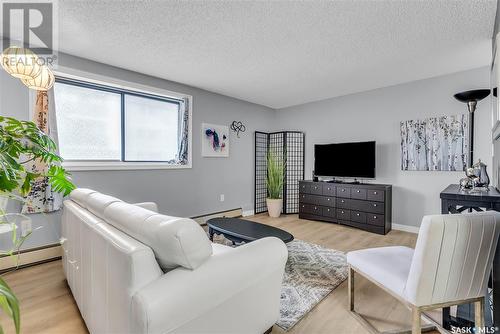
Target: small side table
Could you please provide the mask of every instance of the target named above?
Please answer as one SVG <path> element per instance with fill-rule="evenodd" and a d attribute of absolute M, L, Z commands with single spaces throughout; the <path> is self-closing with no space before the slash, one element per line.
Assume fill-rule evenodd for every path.
<path fill-rule="evenodd" d="M 463 191 L 458 184 L 451 184 L 440 193 L 441 203 L 441 214 L 459 214 L 463 212 L 477 212 L 491 210 L 500 211 L 500 192 L 493 187 L 489 187 L 489 191 Z M 495 327 L 500 327 L 500 244 L 499 242 L 493 264 L 492 282 L 493 292 L 493 322 Z M 452 320 L 449 308 L 443 308 L 443 328 L 450 329 L 452 324 Z M 470 320 L 459 318 L 456 319 L 456 326 L 471 326 Z M 473 312 L 473 307 L 468 308 L 470 311 L 467 310 L 468 305 L 465 305 L 465 312 Z M 473 314 L 469 314 L 468 318 L 473 320 Z"/>

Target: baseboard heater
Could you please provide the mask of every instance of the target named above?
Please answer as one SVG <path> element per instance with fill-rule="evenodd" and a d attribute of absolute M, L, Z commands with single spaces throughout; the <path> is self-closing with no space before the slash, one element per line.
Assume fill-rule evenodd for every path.
<path fill-rule="evenodd" d="M 22 268 L 59 259 L 62 257 L 62 249 L 61 245 L 57 243 L 31 249 L 22 250 L 10 256 L 8 255 L 4 255 L 0 256 L 0 274 L 11 270 L 15 268 Z"/>
<path fill-rule="evenodd" d="M 210 218 L 224 217 L 228 217 L 232 218 L 237 217 L 241 217 L 243 213 L 242 208 L 235 208 L 237 209 L 232 209 L 224 211 L 216 212 L 197 216 L 191 217 L 190 218 L 196 221 L 201 225 L 206 225 L 207 220 L 212 219 Z"/>

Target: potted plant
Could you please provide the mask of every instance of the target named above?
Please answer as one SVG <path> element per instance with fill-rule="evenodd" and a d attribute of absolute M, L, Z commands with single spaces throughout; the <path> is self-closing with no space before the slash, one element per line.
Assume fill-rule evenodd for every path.
<path fill-rule="evenodd" d="M 39 177 L 47 177 L 52 190 L 66 195 L 70 193 L 75 187 L 70 180 L 69 175 L 61 165 L 62 159 L 56 152 L 56 146 L 52 139 L 38 128 L 33 122 L 23 121 L 8 117 L 0 116 L 0 198 L 22 199 L 30 193 L 32 182 Z M 16 329 L 16 333 L 20 333 L 20 316 L 19 303 L 16 297 L 5 281 L 0 278 L 0 312 L 2 311 L 12 318 Z M 0 226 L 7 224 L 12 226 L 12 249 L 0 253 L 0 255 L 13 255 L 18 251 L 26 237 L 17 238 L 15 224 L 11 222 L 11 217 L 19 214 L 6 214 L 4 205 L 0 210 Z M 25 166 L 33 161 L 39 161 L 44 166 L 43 170 L 34 172 Z M 0 323 L 0 334 L 4 331 Z"/>
<path fill-rule="evenodd" d="M 284 178 L 284 173 L 285 165 L 282 159 L 279 158 L 276 154 L 269 151 L 267 157 L 267 176 L 266 183 L 268 195 L 266 202 L 268 210 L 269 216 L 276 218 L 280 216 L 282 209 L 283 204 L 282 195 L 283 186 Z"/>

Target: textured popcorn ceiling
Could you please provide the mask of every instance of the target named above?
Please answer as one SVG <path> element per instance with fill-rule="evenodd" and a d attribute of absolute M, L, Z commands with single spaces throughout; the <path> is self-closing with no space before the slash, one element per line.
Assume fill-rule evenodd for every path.
<path fill-rule="evenodd" d="M 61 51 L 100 62 L 186 84 L 275 108 L 279 108 L 488 65 L 491 57 L 491 41 L 497 1 L 481 0 L 458 1 L 448 0 L 394 1 L 200 1 L 89 1 L 59 0 L 60 45 Z"/>

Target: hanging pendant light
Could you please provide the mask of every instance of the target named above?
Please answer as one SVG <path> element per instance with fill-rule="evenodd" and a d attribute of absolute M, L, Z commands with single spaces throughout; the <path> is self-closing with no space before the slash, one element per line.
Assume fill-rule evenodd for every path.
<path fill-rule="evenodd" d="M 55 81 L 55 78 L 51 70 L 45 65 L 42 65 L 40 73 L 36 77 L 27 79 L 23 79 L 21 80 L 28 88 L 36 90 L 45 91 L 49 90 L 53 85 Z"/>
<path fill-rule="evenodd" d="M 29 49 L 13 46 L 15 47 L 10 47 L 4 50 L 1 56 L 1 65 L 5 70 L 6 72 L 15 77 L 21 79 L 28 79 L 36 77 L 41 71 L 42 67 L 38 62 L 38 56 Z"/>

